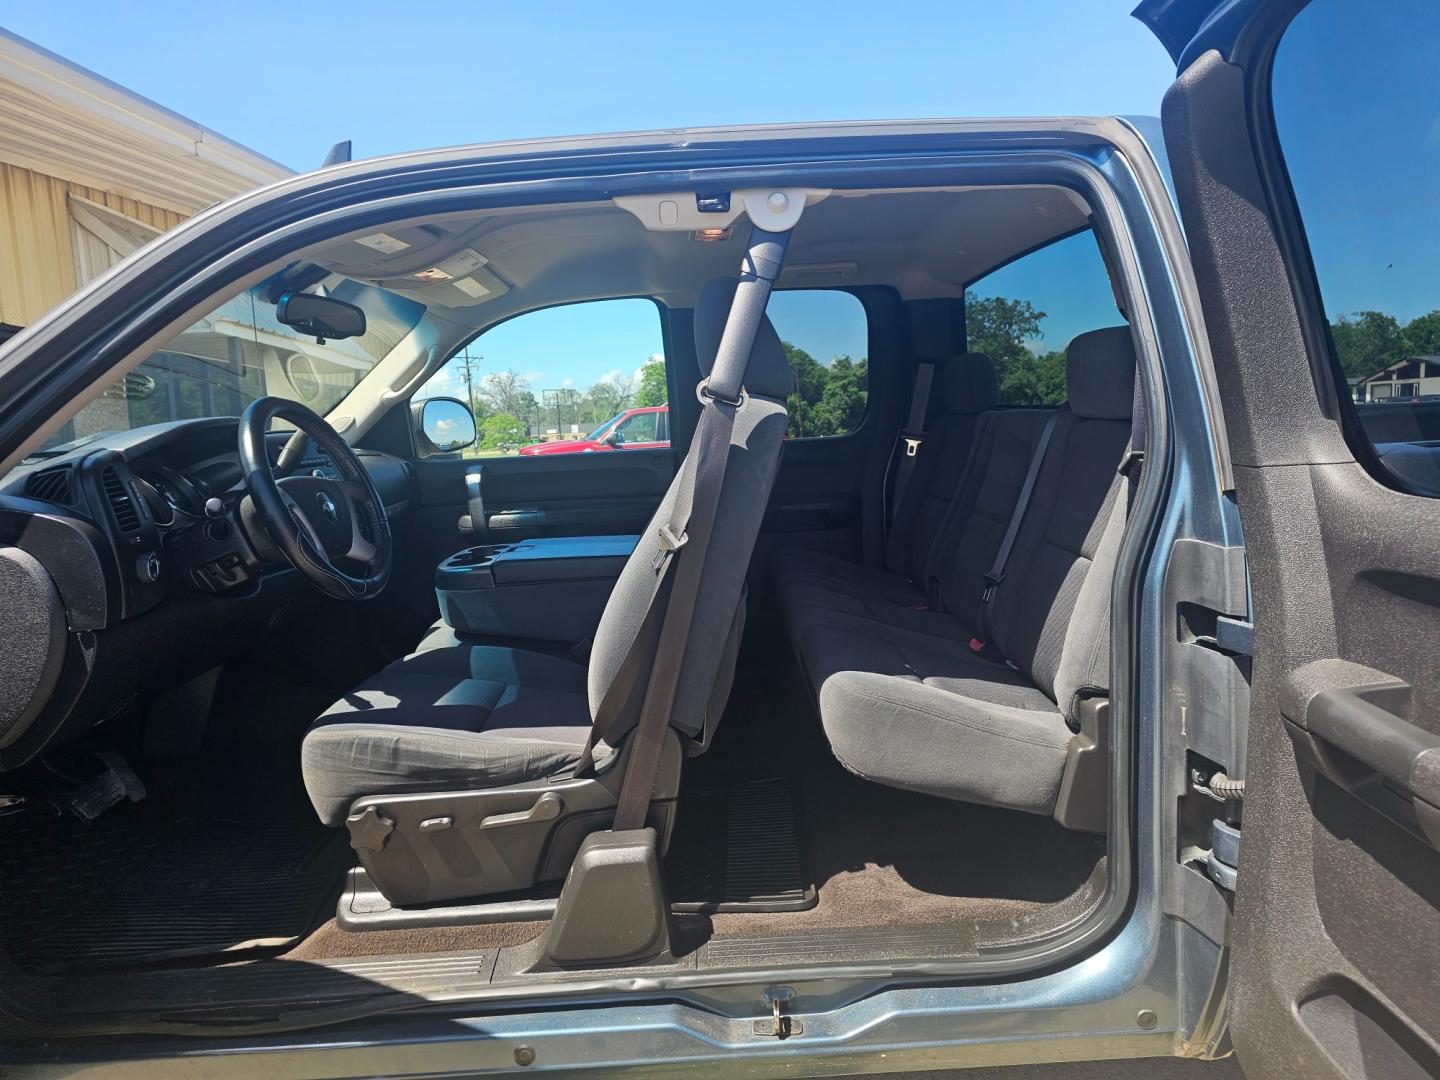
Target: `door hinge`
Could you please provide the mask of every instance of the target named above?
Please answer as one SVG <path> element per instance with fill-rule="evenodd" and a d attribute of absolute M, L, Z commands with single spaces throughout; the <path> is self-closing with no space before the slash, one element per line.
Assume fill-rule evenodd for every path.
<path fill-rule="evenodd" d="M 803 1026 L 799 1018 L 787 1015 L 783 1011 L 787 1003 L 794 999 L 795 991 L 788 987 L 777 987 L 766 990 L 763 995 L 763 999 L 771 1009 L 771 1017 L 754 1020 L 753 1031 L 756 1036 L 769 1037 L 783 1039 L 803 1033 Z"/>
<path fill-rule="evenodd" d="M 1196 845 L 1183 849 L 1181 857 L 1183 862 L 1203 864 L 1206 874 L 1214 884 L 1228 892 L 1234 892 L 1238 875 L 1238 854 L 1241 838 L 1240 828 L 1216 819 L 1211 823 L 1210 848 L 1206 849 Z"/>

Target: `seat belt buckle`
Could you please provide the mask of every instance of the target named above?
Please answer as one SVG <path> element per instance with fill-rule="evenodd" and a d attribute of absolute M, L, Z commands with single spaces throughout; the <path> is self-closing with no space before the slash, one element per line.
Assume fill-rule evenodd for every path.
<path fill-rule="evenodd" d="M 997 588 L 1005 579 L 1004 573 L 998 576 L 988 573 L 984 576 L 985 586 L 981 598 L 983 603 L 990 603 Z"/>
<path fill-rule="evenodd" d="M 689 540 L 688 533 L 675 537 L 668 524 L 660 525 L 657 531 L 659 542 L 655 555 L 652 560 L 651 570 L 658 573 L 666 560 L 671 554 L 684 546 Z"/>
<path fill-rule="evenodd" d="M 973 654 L 982 654 L 987 647 L 987 643 L 982 641 L 976 637 L 972 637 L 969 642 L 969 647 Z"/>

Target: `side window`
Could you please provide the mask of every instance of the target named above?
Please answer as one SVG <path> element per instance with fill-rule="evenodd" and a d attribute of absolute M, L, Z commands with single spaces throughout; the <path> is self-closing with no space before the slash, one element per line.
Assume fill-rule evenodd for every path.
<path fill-rule="evenodd" d="M 655 411 L 638 411 L 630 414 L 616 426 L 616 431 L 621 437 L 624 444 L 647 443 L 655 443 L 659 438 L 658 429 L 659 413 Z"/>
<path fill-rule="evenodd" d="M 1369 441 L 1391 482 L 1415 493 L 1440 496 L 1440 179 L 1440 100 L 1435 91 L 1435 49 L 1440 40 L 1440 7 L 1429 0 L 1315 0 L 1297 14 L 1280 41 L 1272 69 L 1272 104 L 1275 126 L 1304 228 L 1330 335 L 1339 391 L 1355 403 L 1360 436 Z"/>
<path fill-rule="evenodd" d="M 1124 318 L 1116 308 L 1112 287 L 1093 232 L 1086 230 L 1026 254 L 972 283 L 966 290 L 966 329 L 968 349 L 988 354 L 996 365 L 1001 405 L 1055 407 L 1066 402 L 1066 349 L 1071 339 L 1084 332 L 1124 323 Z"/>
<path fill-rule="evenodd" d="M 476 416 L 479 438 L 466 456 L 528 456 L 604 452 L 640 446 L 654 448 L 668 443 L 667 385 L 660 314 L 657 305 L 649 299 L 616 299 L 584 302 L 523 313 L 487 330 L 467 344 L 423 385 L 416 397 L 452 397 L 467 403 Z"/>
<path fill-rule="evenodd" d="M 835 290 L 789 290 L 773 292 L 766 310 L 783 343 L 794 371 L 795 391 L 788 400 L 788 436 L 794 439 L 849 435 L 861 425 L 868 407 L 868 323 L 863 303 L 851 293 Z"/>

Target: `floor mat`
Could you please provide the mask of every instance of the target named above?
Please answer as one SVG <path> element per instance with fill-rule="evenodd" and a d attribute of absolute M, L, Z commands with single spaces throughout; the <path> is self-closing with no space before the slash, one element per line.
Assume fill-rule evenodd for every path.
<path fill-rule="evenodd" d="M 294 943 L 330 914 L 351 855 L 342 834 L 311 821 L 157 820 L 155 815 L 126 817 L 117 810 L 90 824 L 68 815 L 53 816 L 39 808 L 6 817 L 0 825 L 0 887 L 8 905 L 3 934 L 11 957 L 24 968 L 44 973 L 78 967 L 127 966 L 284 948 Z"/>
<path fill-rule="evenodd" d="M 818 900 L 802 849 L 793 793 L 788 779 L 760 779 L 715 790 L 699 790 L 682 793 L 678 822 L 666 861 L 673 911 L 686 913 L 798 911 L 813 907 Z"/>

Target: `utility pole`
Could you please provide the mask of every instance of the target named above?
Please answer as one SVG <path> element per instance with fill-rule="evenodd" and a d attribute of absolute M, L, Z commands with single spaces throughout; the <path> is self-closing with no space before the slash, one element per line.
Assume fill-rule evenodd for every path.
<path fill-rule="evenodd" d="M 484 360 L 483 355 L 473 357 L 468 353 L 468 344 L 462 353 L 461 360 L 463 375 L 466 387 L 468 404 L 473 417 L 477 415 L 474 390 L 474 382 L 475 366 Z"/>

